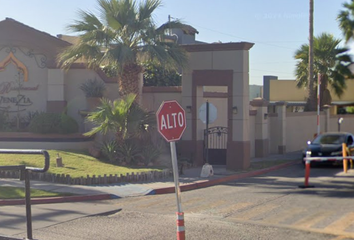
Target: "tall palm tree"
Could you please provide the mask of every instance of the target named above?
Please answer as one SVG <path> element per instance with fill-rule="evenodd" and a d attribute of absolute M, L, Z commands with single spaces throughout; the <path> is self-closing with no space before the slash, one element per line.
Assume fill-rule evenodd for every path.
<path fill-rule="evenodd" d="M 343 33 L 345 38 L 345 41 L 348 42 L 349 40 L 354 38 L 354 0 L 350 0 L 352 1 L 349 3 L 344 3 L 343 6 L 345 9 L 340 12 L 337 18 L 337 19 L 339 22 L 339 26 Z"/>
<path fill-rule="evenodd" d="M 70 68 L 71 64 L 79 60 L 84 60 L 89 68 L 105 68 L 110 70 L 110 72 L 119 77 L 120 89 L 120 94 L 125 95 L 132 93 L 137 94 L 136 101 L 139 97 L 139 74 L 144 71 L 142 63 L 146 61 L 152 61 L 163 65 L 164 67 L 177 69 L 183 67 L 187 60 L 185 51 L 174 42 L 166 41 L 165 34 L 165 30 L 169 28 L 174 28 L 184 26 L 178 21 L 171 21 L 157 28 L 153 20 L 152 14 L 161 4 L 161 0 L 148 0 L 142 1 L 138 4 L 135 0 L 98 0 L 100 15 L 98 16 L 90 12 L 79 11 L 79 19 L 69 26 L 69 30 L 79 34 L 79 42 L 65 49 L 59 56 L 59 62 L 63 68 Z"/>
<path fill-rule="evenodd" d="M 297 87 L 300 88 L 307 86 L 310 79 L 317 85 L 317 75 L 320 74 L 321 80 L 321 86 L 329 85 L 333 89 L 335 94 L 340 98 L 346 88 L 346 79 L 354 77 L 349 68 L 349 66 L 352 62 L 351 56 L 348 53 L 349 49 L 344 47 L 339 47 L 341 40 L 334 38 L 333 35 L 327 33 L 323 33 L 317 37 L 314 37 L 313 47 L 314 55 L 314 73 L 311 79 L 308 74 L 309 48 L 309 44 L 303 44 L 295 53 L 294 59 L 299 60 L 296 66 L 295 73 L 297 80 Z M 324 91 L 323 87 L 320 91 Z"/>
<path fill-rule="evenodd" d="M 314 0 L 309 0 L 309 53 L 308 57 L 309 61 L 308 62 L 308 82 L 307 86 L 308 94 L 308 99 L 306 105 L 305 110 L 310 111 L 314 111 L 316 107 L 316 95 L 314 89 L 313 70 L 314 72 L 313 65 L 313 60 L 314 56 L 313 49 L 313 26 L 314 4 Z"/>

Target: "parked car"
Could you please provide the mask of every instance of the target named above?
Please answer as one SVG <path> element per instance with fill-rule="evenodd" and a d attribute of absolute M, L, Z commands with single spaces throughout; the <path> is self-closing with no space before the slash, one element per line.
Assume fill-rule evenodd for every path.
<path fill-rule="evenodd" d="M 331 132 L 327 133 L 324 133 L 316 137 L 312 142 L 308 142 L 307 146 L 303 152 L 303 157 L 306 157 L 306 152 L 311 151 L 311 157 L 333 157 L 342 156 L 342 144 L 345 142 L 348 148 L 347 155 L 352 157 L 354 154 L 354 135 L 350 133 L 344 132 Z M 340 163 L 341 165 L 342 161 L 335 161 L 327 161 L 336 164 Z M 304 159 L 303 162 L 304 164 Z"/>

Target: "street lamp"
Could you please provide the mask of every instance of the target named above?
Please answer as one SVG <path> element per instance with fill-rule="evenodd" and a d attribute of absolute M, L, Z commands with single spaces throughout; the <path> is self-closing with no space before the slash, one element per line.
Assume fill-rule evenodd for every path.
<path fill-rule="evenodd" d="M 340 127 L 343 121 L 343 118 L 341 117 L 339 118 L 338 119 L 338 132 L 340 132 Z"/>

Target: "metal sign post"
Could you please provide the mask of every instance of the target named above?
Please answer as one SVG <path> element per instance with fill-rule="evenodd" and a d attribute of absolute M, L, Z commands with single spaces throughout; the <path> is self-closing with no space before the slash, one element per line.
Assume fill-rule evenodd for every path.
<path fill-rule="evenodd" d="M 170 142 L 170 146 L 172 163 L 176 196 L 177 206 L 177 240 L 185 240 L 184 214 L 182 209 L 181 202 L 181 193 L 179 183 L 178 165 L 177 160 L 176 146 L 175 142 L 180 139 L 186 127 L 186 119 L 184 110 L 177 101 L 167 101 L 162 103 L 160 107 L 156 113 L 158 129 L 158 132 L 164 137 L 166 141 Z"/>

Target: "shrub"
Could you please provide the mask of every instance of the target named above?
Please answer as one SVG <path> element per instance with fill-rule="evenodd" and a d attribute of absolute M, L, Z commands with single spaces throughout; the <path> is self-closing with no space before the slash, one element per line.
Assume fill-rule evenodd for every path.
<path fill-rule="evenodd" d="M 100 150 L 101 150 L 104 157 L 108 158 L 108 160 L 112 163 L 116 161 L 117 161 L 117 153 L 118 145 L 117 141 L 113 140 L 109 140 L 111 141 L 106 141 L 102 143 Z"/>
<path fill-rule="evenodd" d="M 117 146 L 117 157 L 120 162 L 124 162 L 128 164 L 135 164 L 139 162 L 142 158 L 141 149 L 136 139 L 124 139 L 123 142 L 118 145 Z"/>
<path fill-rule="evenodd" d="M 29 131 L 35 133 L 47 134 L 52 133 L 61 133 L 65 134 L 74 133 L 78 131 L 78 125 L 76 121 L 72 118 L 71 117 L 64 114 L 52 113 L 40 113 L 32 119 L 31 123 L 29 125 Z"/>
<path fill-rule="evenodd" d="M 9 128 L 9 118 L 7 112 L 1 111 L 0 112 L 0 130 L 8 130 Z"/>
<path fill-rule="evenodd" d="M 158 148 L 152 144 L 148 144 L 143 147 L 142 150 L 141 155 L 142 153 L 142 159 L 144 164 L 147 165 L 150 163 L 152 163 L 157 160 L 161 153 L 159 149 L 160 148 Z"/>
<path fill-rule="evenodd" d="M 103 94 L 106 88 L 104 83 L 103 82 L 96 79 L 90 79 L 88 80 L 80 86 L 80 88 L 84 93 L 86 97 L 99 97 L 99 98 L 103 97 Z"/>
<path fill-rule="evenodd" d="M 58 133 L 67 134 L 74 133 L 78 132 L 79 127 L 77 122 L 76 121 L 76 120 L 69 116 L 65 114 L 61 114 L 61 121 L 59 126 L 60 132 Z"/>

